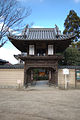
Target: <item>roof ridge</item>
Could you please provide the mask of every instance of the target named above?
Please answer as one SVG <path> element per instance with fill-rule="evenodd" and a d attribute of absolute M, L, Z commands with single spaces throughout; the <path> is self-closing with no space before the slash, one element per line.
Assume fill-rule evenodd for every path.
<path fill-rule="evenodd" d="M 27 28 L 30 29 L 56 29 L 54 28 Z"/>

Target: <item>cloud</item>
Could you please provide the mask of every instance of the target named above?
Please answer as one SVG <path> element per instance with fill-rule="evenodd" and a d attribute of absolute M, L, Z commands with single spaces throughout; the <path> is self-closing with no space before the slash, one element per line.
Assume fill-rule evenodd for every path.
<path fill-rule="evenodd" d="M 80 1 L 80 0 L 74 0 L 75 3 L 79 3 Z"/>
<path fill-rule="evenodd" d="M 33 25 L 32 28 L 45 28 L 43 26 L 39 26 Z"/>
<path fill-rule="evenodd" d="M 21 53 L 19 50 L 15 49 L 3 48 L 4 47 L 0 48 L 0 59 L 2 59 L 8 61 L 12 64 L 17 64 L 18 62 L 14 57 L 13 55 L 16 54 L 16 55 Z"/>

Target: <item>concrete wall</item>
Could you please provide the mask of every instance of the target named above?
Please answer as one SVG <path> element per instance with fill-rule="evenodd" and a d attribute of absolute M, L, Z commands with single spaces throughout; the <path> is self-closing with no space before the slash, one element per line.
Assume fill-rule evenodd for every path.
<path fill-rule="evenodd" d="M 68 84 L 67 82 L 68 89 L 69 88 L 75 88 L 75 82 L 76 84 L 75 75 L 75 69 L 69 69 L 69 75 L 67 75 Z M 59 69 L 58 72 L 58 86 L 61 88 L 65 88 L 65 77 L 63 73 L 63 69 Z"/>
<path fill-rule="evenodd" d="M 19 81 L 20 79 L 21 83 L 20 86 L 23 86 L 24 82 L 24 70 L 22 69 L 0 69 L 0 88 L 14 87 L 18 87 L 18 85 L 17 81 Z"/>

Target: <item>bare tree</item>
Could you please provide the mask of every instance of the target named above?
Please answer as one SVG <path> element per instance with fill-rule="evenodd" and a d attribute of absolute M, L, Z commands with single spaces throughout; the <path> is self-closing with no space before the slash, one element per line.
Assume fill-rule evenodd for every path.
<path fill-rule="evenodd" d="M 25 19 L 24 18 L 28 17 L 31 13 L 31 9 L 29 8 L 25 8 L 21 7 L 18 1 L 16 0 L 0 0 L 0 47 L 1 47 L 8 41 L 5 39 L 6 33 L 7 33 L 12 29 L 16 26 L 14 25 L 17 25 L 21 23 L 23 23 L 21 22 Z"/>

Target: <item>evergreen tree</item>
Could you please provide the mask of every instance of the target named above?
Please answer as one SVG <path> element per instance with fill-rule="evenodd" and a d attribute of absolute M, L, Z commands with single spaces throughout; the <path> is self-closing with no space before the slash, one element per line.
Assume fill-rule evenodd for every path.
<path fill-rule="evenodd" d="M 69 15 L 68 14 L 64 24 L 65 30 L 63 32 L 64 34 L 75 33 L 76 34 L 76 38 L 75 41 L 77 41 L 80 37 L 80 18 L 74 10 L 70 10 Z"/>
<path fill-rule="evenodd" d="M 80 65 L 80 50 L 79 52 L 77 48 L 68 47 L 65 51 L 64 54 L 64 64 L 67 65 Z"/>

